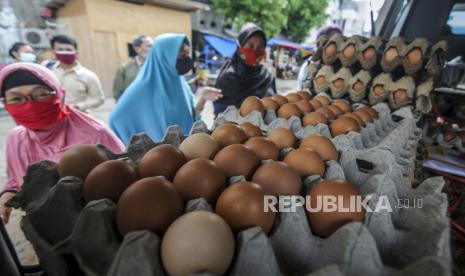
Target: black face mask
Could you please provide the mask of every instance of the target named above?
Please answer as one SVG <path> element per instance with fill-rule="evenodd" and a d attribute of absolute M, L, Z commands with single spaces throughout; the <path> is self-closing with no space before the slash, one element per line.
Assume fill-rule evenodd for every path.
<path fill-rule="evenodd" d="M 176 68 L 179 74 L 182 75 L 183 75 L 190 71 L 193 67 L 193 62 L 191 58 L 189 57 L 185 57 L 181 58 L 178 58 L 176 64 Z"/>

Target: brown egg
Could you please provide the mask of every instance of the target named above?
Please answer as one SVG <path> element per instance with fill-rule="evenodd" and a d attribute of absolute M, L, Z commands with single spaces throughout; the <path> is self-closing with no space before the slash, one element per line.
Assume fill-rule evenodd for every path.
<path fill-rule="evenodd" d="M 242 103 L 240 109 L 240 115 L 244 117 L 253 111 L 257 111 L 261 113 L 263 115 L 265 111 L 265 109 L 261 101 L 258 97 L 254 96 L 248 96 Z"/>
<path fill-rule="evenodd" d="M 326 106 L 330 104 L 331 102 L 329 98 L 325 96 L 319 95 L 321 96 L 317 96 L 313 99 L 318 101 L 324 106 Z"/>
<path fill-rule="evenodd" d="M 331 123 L 330 128 L 331 134 L 334 138 L 335 137 L 342 134 L 346 134 L 352 131 L 356 132 L 360 132 L 360 126 L 358 122 L 354 119 L 349 117 L 340 117 Z"/>
<path fill-rule="evenodd" d="M 309 101 L 311 98 L 311 96 L 309 92 L 304 91 L 300 91 L 296 93 L 300 96 L 301 99 Z"/>
<path fill-rule="evenodd" d="M 234 144 L 228 146 L 224 148 L 215 156 L 214 161 L 227 177 L 236 176 L 242 175 L 248 178 L 254 171 L 259 164 L 259 159 L 253 151 L 247 147 L 241 144 Z"/>
<path fill-rule="evenodd" d="M 311 149 L 307 148 L 300 148 L 295 150 L 294 150 L 287 154 L 283 161 L 286 163 L 300 175 L 300 177 L 305 177 L 313 175 L 318 175 L 323 176 L 325 172 L 325 166 L 324 162 L 319 154 Z"/>
<path fill-rule="evenodd" d="M 264 107 L 267 111 L 269 109 L 276 110 L 278 109 L 280 105 L 274 100 L 272 98 L 266 97 L 261 100 Z"/>
<path fill-rule="evenodd" d="M 317 112 L 312 112 L 305 115 L 302 120 L 304 126 L 315 126 L 320 123 L 323 124 L 327 124 L 328 120 L 326 116 L 321 113 Z"/>
<path fill-rule="evenodd" d="M 303 99 L 296 93 L 290 93 L 286 95 L 286 97 L 289 103 L 294 103 L 299 101 Z"/>
<path fill-rule="evenodd" d="M 225 188 L 226 178 L 221 169 L 211 160 L 204 158 L 199 158 L 190 161 L 180 168 L 176 174 L 174 179 L 173 184 L 184 200 L 188 201 L 189 200 L 199 198 L 205 198 L 209 203 L 214 203 L 223 189 Z"/>
<path fill-rule="evenodd" d="M 317 152 L 321 156 L 324 161 L 332 160 L 337 161 L 338 159 L 338 155 L 337 150 L 335 146 L 330 139 L 322 135 L 318 134 L 314 134 L 306 137 L 301 141 L 300 148 L 308 148 L 313 150 Z"/>
<path fill-rule="evenodd" d="M 246 141 L 247 139 L 247 135 L 244 130 L 239 127 L 238 126 L 231 123 L 227 123 L 220 126 L 216 127 L 212 134 L 212 136 L 221 148 L 234 144 L 240 144 Z"/>
<path fill-rule="evenodd" d="M 295 145 L 296 139 L 294 133 L 290 130 L 283 127 L 278 127 L 271 130 L 268 134 L 268 139 L 269 139 L 280 149 L 292 147 Z"/>
<path fill-rule="evenodd" d="M 196 133 L 191 135 L 184 139 L 179 148 L 179 150 L 183 153 L 187 160 L 190 160 L 198 158 L 206 158 L 210 159 L 214 157 L 214 156 L 219 150 L 219 146 L 215 140 L 209 135 L 205 133 Z"/>
<path fill-rule="evenodd" d="M 167 180 L 172 180 L 176 172 L 186 161 L 186 159 L 182 152 L 173 146 L 168 144 L 164 144 L 155 147 L 148 151 L 143 157 L 139 163 L 138 169 L 139 175 L 143 178 L 154 176 L 164 176 Z"/>
<path fill-rule="evenodd" d="M 376 49 L 373 47 L 369 47 L 363 51 L 363 58 L 366 59 L 370 59 L 376 56 Z"/>
<path fill-rule="evenodd" d="M 262 132 L 260 128 L 249 122 L 246 122 L 239 125 L 239 126 L 246 134 L 248 138 L 254 137 L 258 137 L 262 136 Z"/>
<path fill-rule="evenodd" d="M 370 106 L 367 106 L 363 107 L 359 110 L 363 110 L 365 111 L 374 119 L 378 119 L 379 117 L 378 111 Z"/>
<path fill-rule="evenodd" d="M 354 44 L 349 44 L 348 46 L 344 48 L 343 53 L 344 57 L 348 58 L 352 58 L 355 55 L 356 51 Z"/>
<path fill-rule="evenodd" d="M 139 180 L 126 189 L 121 196 L 118 202 L 116 210 L 116 221 L 119 232 L 123 236 L 128 232 L 140 230 L 149 230 L 154 232 L 161 236 L 172 222 L 183 213 L 183 202 L 181 197 L 175 189 L 171 182 L 160 176 L 155 177 L 150 177 Z"/>
<path fill-rule="evenodd" d="M 266 195 L 272 195 L 276 196 L 285 195 L 299 195 L 301 191 L 302 186 L 301 181 L 299 174 L 290 167 L 287 163 L 275 161 L 271 161 L 259 167 L 253 176 L 252 182 L 259 184 L 264 190 Z"/>
<path fill-rule="evenodd" d="M 75 146 L 63 153 L 58 163 L 58 170 L 60 177 L 71 176 L 78 177 L 85 180 L 90 171 L 98 165 L 108 160 L 107 155 L 100 149 L 94 145 L 79 145 Z"/>
<path fill-rule="evenodd" d="M 359 92 L 360 93 L 364 91 L 365 90 L 365 86 L 363 82 L 359 81 L 356 81 L 353 85 L 352 87 L 355 92 Z"/>
<path fill-rule="evenodd" d="M 220 196 L 215 208 L 215 212 L 225 220 L 236 234 L 246 229 L 259 225 L 266 234 L 270 231 L 274 223 L 276 216 L 274 212 L 265 212 L 264 207 L 264 199 L 265 193 L 262 187 L 255 183 L 242 181 L 244 182 L 236 183 L 227 188 Z"/>
<path fill-rule="evenodd" d="M 119 198 L 126 188 L 138 180 L 137 170 L 128 162 L 119 160 L 109 160 L 98 165 L 88 174 L 83 187 L 83 193 L 85 201 L 88 202 L 95 200 L 107 198 L 117 204 Z"/>
<path fill-rule="evenodd" d="M 335 114 L 326 106 L 322 106 L 324 107 L 317 108 L 315 112 L 321 113 L 321 114 L 325 115 L 328 120 L 334 120 L 336 118 Z"/>
<path fill-rule="evenodd" d="M 341 99 L 337 99 L 333 101 L 332 105 L 339 107 L 343 112 L 351 112 L 352 110 L 351 106 L 350 105 L 347 101 Z"/>
<path fill-rule="evenodd" d="M 420 48 L 414 48 L 407 54 L 407 58 L 410 63 L 415 64 L 419 63 L 423 56 L 422 52 Z"/>
<path fill-rule="evenodd" d="M 312 106 L 309 102 L 310 101 L 305 100 L 301 100 L 295 103 L 299 109 L 302 113 L 308 113 L 314 110 Z"/>
<path fill-rule="evenodd" d="M 268 138 L 262 137 L 251 137 L 244 145 L 253 151 L 257 156 L 260 160 L 266 160 L 270 159 L 274 160 L 278 160 L 279 154 L 279 150 L 277 146 L 270 140 Z"/>
<path fill-rule="evenodd" d="M 349 112 L 350 113 L 345 113 L 345 114 L 341 116 L 344 117 L 349 117 L 355 119 L 358 123 L 361 129 L 365 124 L 362 119 L 359 115 L 355 113 Z"/>
<path fill-rule="evenodd" d="M 302 114 L 300 110 L 296 104 L 294 103 L 286 103 L 279 108 L 278 113 L 278 117 L 285 118 L 283 119 L 288 119 L 293 116 L 300 117 Z"/>
<path fill-rule="evenodd" d="M 385 53 L 385 57 L 386 61 L 390 62 L 391 61 L 395 59 L 397 56 L 398 58 L 398 52 L 396 48 L 392 47 L 388 49 Z"/>
<path fill-rule="evenodd" d="M 373 121 L 373 118 L 371 116 L 368 112 L 369 111 L 363 110 L 356 110 L 354 113 L 360 116 L 363 121 L 365 124 L 370 123 L 374 122 Z"/>
<path fill-rule="evenodd" d="M 282 95 L 276 94 L 271 97 L 274 101 L 275 101 L 281 106 L 287 103 L 288 103 L 288 101 L 286 97 Z"/>
<path fill-rule="evenodd" d="M 211 212 L 203 211 L 195 211 L 186 214 L 178 218 L 168 229 L 162 240 L 161 249 L 161 258 L 163 266 L 168 275 L 178 276 L 179 275 L 192 275 L 200 273 L 204 273 L 210 275 L 225 275 L 232 262 L 234 255 L 235 242 L 233 234 L 227 223 L 219 216 Z"/>
<path fill-rule="evenodd" d="M 341 180 L 332 180 L 325 180 L 320 182 L 311 189 L 309 193 L 310 207 L 315 210 L 311 212 L 307 212 L 311 229 L 314 234 L 324 238 L 328 237 L 339 228 L 348 223 L 355 221 L 362 222 L 364 221 L 365 213 L 362 207 L 358 213 L 357 210 L 346 212 L 342 210 L 337 210 L 332 212 L 318 208 L 317 209 L 319 199 L 323 207 L 324 196 L 333 196 L 336 201 L 336 205 L 346 209 L 350 208 L 350 197 L 355 196 L 362 196 L 362 195 L 359 189 L 348 182 Z M 342 199 L 342 203 L 338 202 Z"/>
<path fill-rule="evenodd" d="M 340 78 L 336 79 L 336 80 L 332 82 L 335 88 L 339 89 L 343 89 L 345 87 L 345 83 L 344 79 Z"/>
<path fill-rule="evenodd" d="M 443 140 L 446 142 L 448 142 L 456 138 L 457 136 L 456 132 L 449 128 L 448 129 L 444 129 L 442 132 L 443 136 Z"/>
<path fill-rule="evenodd" d="M 309 101 L 309 102 L 312 106 L 315 110 L 316 109 L 323 106 L 320 102 L 314 99 L 312 100 Z"/>
<path fill-rule="evenodd" d="M 328 108 L 329 109 L 333 112 L 336 117 L 338 117 L 344 114 L 345 113 L 342 109 L 335 105 L 329 105 Z"/>

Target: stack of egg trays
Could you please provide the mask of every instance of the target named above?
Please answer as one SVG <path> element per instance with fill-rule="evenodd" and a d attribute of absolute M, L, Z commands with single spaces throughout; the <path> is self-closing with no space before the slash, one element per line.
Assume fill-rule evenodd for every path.
<path fill-rule="evenodd" d="M 387 195 L 392 206 L 400 199 L 410 199 L 425 198 L 423 209 L 395 209 L 393 213 L 368 213 L 364 223 L 353 222 L 346 224 L 325 240 L 313 234 L 307 221 L 304 207 L 297 207 L 296 212 L 279 213 L 274 227 L 268 237 L 257 227 L 248 229 L 238 234 L 236 241 L 236 255 L 227 275 L 280 275 L 285 274 L 306 275 L 325 275 L 330 272 L 341 275 L 450 275 L 449 225 L 446 216 L 447 201 L 445 195 L 440 193 L 443 183 L 442 178 L 426 179 L 416 190 L 397 184 L 393 178 L 400 173 L 394 167 L 381 168 L 377 167 L 370 172 L 367 180 L 362 183 L 354 182 L 364 194 Z M 59 178 L 55 162 L 42 161 L 29 167 L 22 190 L 7 204 L 12 207 L 21 208 L 27 212 L 20 224 L 26 236 L 32 243 L 48 275 L 164 275 L 159 254 L 160 238 L 148 231 L 133 232 L 121 239 L 115 228 L 115 204 L 105 199 L 91 202 L 85 205 L 82 194 L 82 180 L 74 177 Z M 148 150 L 159 144 L 168 143 L 178 147 L 185 137 L 180 128 L 175 126 L 167 129 L 165 136 L 160 143 L 155 143 L 143 134 L 134 136 L 126 152 L 117 156 L 102 146 L 110 159 L 128 158 L 136 164 Z M 320 125 L 314 128 L 299 128 L 295 118 L 288 121 L 269 125 L 291 127 L 300 139 L 317 132 L 330 137 L 326 126 Z M 346 179 L 345 170 L 338 162 L 332 161 L 326 163 L 327 169 L 324 178 Z M 204 199 L 196 199 L 187 203 L 186 212 L 194 210 L 213 210 Z M 311 176 L 304 180 L 303 196 L 319 180 L 320 176 Z M 380 120 L 384 130 L 395 129 L 403 123 Z M 196 122 L 190 134 L 209 131 L 202 122 Z M 229 186 L 244 179 L 243 175 L 229 178 Z M 285 154 L 293 149 L 285 149 L 281 154 Z"/>
<path fill-rule="evenodd" d="M 428 124 L 425 124 L 425 125 L 422 131 L 422 139 L 424 143 L 429 145 L 433 144 L 437 144 L 442 147 L 451 149 L 453 148 L 457 150 L 462 153 L 465 153 L 465 147 L 463 143 L 462 144 L 462 139 L 458 135 L 453 139 L 449 141 L 445 141 L 440 127 L 436 127 L 435 129 L 430 131 Z"/>
<path fill-rule="evenodd" d="M 284 127 L 293 131 L 299 140 L 313 134 L 320 134 L 332 139 L 340 155 L 339 162 L 326 162 L 327 169 L 324 178 L 334 178 L 347 180 L 359 187 L 364 195 L 373 193 L 377 196 L 387 195 L 391 206 L 398 206 L 400 202 L 423 202 L 423 208 L 395 208 L 393 213 L 368 213 L 364 226 L 368 229 L 379 250 L 378 256 L 386 264 L 400 269 L 422 258 L 435 258 L 441 263 L 441 267 L 450 269 L 449 227 L 447 215 L 447 196 L 441 192 L 444 183 L 442 178 L 430 178 L 415 190 L 405 184 L 404 175 L 415 159 L 417 142 L 421 139 L 421 130 L 416 127 L 416 119 L 409 108 L 403 108 L 392 114 L 389 108 L 384 102 L 373 106 L 379 113 L 379 119 L 367 124 L 360 133 L 352 132 L 332 138 L 327 125 L 321 124 L 314 126 L 302 127 L 300 118 L 294 117 L 289 119 L 277 118 L 273 110 L 267 110 L 264 116 L 258 112 L 253 112 L 245 117 L 241 117 L 237 109 L 231 106 L 214 121 L 216 126 L 229 122 L 241 123 L 250 122 L 258 126 L 265 132 L 270 131 L 276 127 Z M 303 271 L 314 271 L 308 261 L 315 253 L 310 250 L 314 245 L 303 242 L 308 235 L 300 236 L 296 233 L 292 233 L 296 238 L 296 244 L 285 239 L 275 244 L 279 248 L 276 252 L 282 268 L 287 267 L 283 272 L 291 274 L 299 274 Z M 284 213 L 279 217 L 289 217 L 289 227 L 294 227 L 299 224 L 297 220 L 298 213 Z M 304 183 L 307 189 L 319 180 L 319 177 L 309 177 Z M 366 267 L 364 272 L 378 274 L 382 270 Z M 294 149 L 290 148 L 281 150 L 281 157 Z M 397 122 L 393 121 L 392 115 L 402 119 Z M 306 223 L 302 210 L 300 219 Z M 426 273 L 430 275 L 439 275 L 434 272 Z M 368 258 L 370 264 L 377 262 Z M 361 106 L 353 105 L 354 110 Z M 307 227 L 300 222 L 301 227 Z M 447 270 L 446 275 L 451 273 Z"/>

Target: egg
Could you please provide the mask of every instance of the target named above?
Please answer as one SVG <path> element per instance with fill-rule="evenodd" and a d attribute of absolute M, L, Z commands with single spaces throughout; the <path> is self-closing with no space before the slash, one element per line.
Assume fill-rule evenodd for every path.
<path fill-rule="evenodd" d="M 345 85 L 345 83 L 344 79 L 340 78 L 336 79 L 336 80 L 332 82 L 334 87 L 337 89 L 344 89 Z"/>
<path fill-rule="evenodd" d="M 154 176 L 164 176 L 167 180 L 172 180 L 176 172 L 186 161 L 186 159 L 182 152 L 173 146 L 168 144 L 164 144 L 155 147 L 148 151 L 142 158 L 139 163 L 138 170 L 139 174 L 142 178 Z"/>
<path fill-rule="evenodd" d="M 442 131 L 443 139 L 446 142 L 448 142 L 456 138 L 457 136 L 456 132 L 451 129 L 452 128 L 447 128 Z"/>
<path fill-rule="evenodd" d="M 191 135 L 184 139 L 179 148 L 179 149 L 184 155 L 187 160 L 190 160 L 198 158 L 205 158 L 209 159 L 213 158 L 215 154 L 219 151 L 219 146 L 215 140 L 209 135 L 205 133 L 196 133 Z"/>
<path fill-rule="evenodd" d="M 373 121 L 373 119 L 369 113 L 365 110 L 358 110 L 354 112 L 355 114 L 359 115 L 365 124 L 370 123 L 374 122 Z"/>
<path fill-rule="evenodd" d="M 225 275 L 233 260 L 235 247 L 235 242 L 233 234 L 227 223 L 219 216 L 211 212 L 203 211 L 195 211 L 186 214 L 178 218 L 168 229 L 162 240 L 161 247 L 161 258 L 163 266 L 168 275 L 177 276 L 183 276 L 199 274 L 199 273 L 211 275 Z"/>
<path fill-rule="evenodd" d="M 311 98 L 311 96 L 309 92 L 305 91 L 301 91 L 297 92 L 297 95 L 299 95 L 301 99 L 309 101 Z"/>
<path fill-rule="evenodd" d="M 328 109 L 330 109 L 336 117 L 338 117 L 344 114 L 345 113 L 342 109 L 335 105 L 330 105 L 329 104 Z"/>
<path fill-rule="evenodd" d="M 324 162 L 319 154 L 311 149 L 307 148 L 301 148 L 294 150 L 287 154 L 283 161 L 286 163 L 300 175 L 300 177 L 305 177 L 313 175 L 323 176 L 325 172 L 325 166 Z"/>
<path fill-rule="evenodd" d="M 302 187 L 300 175 L 290 167 L 287 163 L 276 161 L 271 161 L 259 167 L 253 176 L 252 182 L 259 184 L 264 190 L 266 195 L 282 196 L 285 195 L 299 195 Z"/>
<path fill-rule="evenodd" d="M 83 195 L 86 202 L 105 198 L 109 199 L 115 203 L 117 203 L 119 198 L 126 188 L 138 180 L 137 170 L 128 162 L 120 160 L 109 160 L 98 165 L 90 172 L 85 180 L 83 188 Z"/>
<path fill-rule="evenodd" d="M 269 109 L 276 110 L 278 109 L 280 105 L 274 100 L 272 98 L 266 97 L 261 100 L 264 107 L 267 111 Z"/>
<path fill-rule="evenodd" d="M 352 110 L 352 109 L 349 103 L 345 100 L 339 99 L 337 99 L 333 101 L 332 105 L 339 107 L 343 112 L 351 112 Z"/>
<path fill-rule="evenodd" d="M 309 102 L 312 106 L 315 110 L 316 109 L 323 106 L 320 102 L 314 99 L 312 100 L 309 101 Z"/>
<path fill-rule="evenodd" d="M 360 116 L 355 113 L 351 112 L 348 113 L 344 113 L 346 114 L 342 115 L 342 117 L 349 117 L 355 119 L 358 123 L 361 129 L 365 124 L 361 118 Z"/>
<path fill-rule="evenodd" d="M 332 160 L 337 161 L 338 159 L 338 155 L 337 150 L 335 146 L 330 139 L 322 135 L 318 134 L 314 134 L 306 137 L 301 141 L 300 148 L 308 148 L 313 150 L 317 152 L 321 156 L 324 161 Z"/>
<path fill-rule="evenodd" d="M 184 200 L 188 201 L 189 200 L 199 198 L 205 198 L 209 203 L 214 203 L 225 186 L 226 182 L 226 177 L 220 168 L 211 160 L 204 158 L 197 158 L 199 159 L 194 159 L 188 162 L 179 169 L 174 178 L 173 184 Z"/>
<path fill-rule="evenodd" d="M 328 120 L 326 116 L 321 113 L 317 112 L 312 112 L 305 115 L 302 120 L 304 126 L 315 126 L 320 123 L 323 124 L 327 124 Z"/>
<path fill-rule="evenodd" d="M 246 134 L 248 138 L 254 137 L 258 137 L 262 136 L 262 132 L 260 128 L 249 122 L 246 122 L 239 125 L 239 126 Z"/>
<path fill-rule="evenodd" d="M 283 127 L 276 127 L 268 133 L 268 139 L 270 140 L 280 149 L 292 147 L 295 145 L 296 139 L 294 133 L 290 130 Z"/>
<path fill-rule="evenodd" d="M 319 95 L 321 96 L 318 96 L 314 97 L 314 100 L 318 101 L 324 106 L 326 106 L 330 104 L 331 102 L 329 98 L 325 96 Z"/>
<path fill-rule="evenodd" d="M 350 197 L 362 196 L 360 190 L 347 181 L 330 179 L 321 181 L 312 188 L 309 193 L 310 207 L 315 210 L 311 212 L 307 212 L 310 226 L 313 233 L 324 238 L 328 237 L 338 229 L 349 222 L 363 222 L 365 215 L 364 209 L 360 207 L 360 211 L 355 210 L 347 212 L 340 210 L 338 210 L 331 212 L 327 210 L 316 210 L 318 205 L 318 201 L 323 202 L 325 196 L 333 196 L 336 201 L 336 205 L 346 209 L 350 207 Z M 322 202 L 320 206 L 324 206 Z"/>
<path fill-rule="evenodd" d="M 293 116 L 299 117 L 302 115 L 301 112 L 301 111 L 295 103 L 287 103 L 283 105 L 278 109 L 278 117 L 285 118 L 283 119 L 288 119 Z"/>
<path fill-rule="evenodd" d="M 249 228 L 256 226 L 260 226 L 264 233 L 268 234 L 274 224 L 276 215 L 274 212 L 265 212 L 264 207 L 264 199 L 265 193 L 262 187 L 255 183 L 242 181 L 244 182 L 236 183 L 227 188 L 220 196 L 215 208 L 215 212 L 225 220 L 232 229 L 234 233 L 238 233 Z"/>
<path fill-rule="evenodd" d="M 107 155 L 100 149 L 94 145 L 79 145 L 73 147 L 65 152 L 64 152 L 59 161 L 57 166 L 60 177 L 71 176 L 79 177 L 83 180 L 85 180 L 90 171 L 98 165 L 108 160 Z"/>
<path fill-rule="evenodd" d="M 170 181 L 166 180 L 162 175 L 155 177 L 150 177 L 139 180 L 127 188 L 121 196 L 118 202 L 116 210 L 116 221 L 119 232 L 123 237 L 128 232 L 140 230 L 149 230 L 154 232 L 161 236 L 172 222 L 184 212 L 183 200 Z"/>
<path fill-rule="evenodd" d="M 315 112 L 321 113 L 321 114 L 325 115 L 328 120 L 334 120 L 336 118 L 335 114 L 326 106 L 322 106 L 324 107 L 317 108 Z"/>
<path fill-rule="evenodd" d="M 221 148 L 234 144 L 240 144 L 246 141 L 247 139 L 247 135 L 244 130 L 239 127 L 238 126 L 231 123 L 226 123 L 215 128 L 215 129 L 212 134 L 212 136 Z"/>
<path fill-rule="evenodd" d="M 360 126 L 358 122 L 354 119 L 349 117 L 341 117 L 333 121 L 330 125 L 330 131 L 332 136 L 335 137 L 342 134 L 346 134 L 352 131 L 356 132 L 360 132 Z"/>
<path fill-rule="evenodd" d="M 314 110 L 311 104 L 306 100 L 301 100 L 295 103 L 299 109 L 302 113 L 308 113 Z"/>
<path fill-rule="evenodd" d="M 359 109 L 362 110 L 363 110 L 370 114 L 370 115 L 373 119 L 377 119 L 379 118 L 379 114 L 378 111 L 370 106 L 366 106 Z"/>
<path fill-rule="evenodd" d="M 254 111 L 257 111 L 260 112 L 263 116 L 265 109 L 262 103 L 258 97 L 254 96 L 249 96 L 243 101 L 240 108 L 240 112 L 241 116 L 245 116 Z"/>
<path fill-rule="evenodd" d="M 274 160 L 278 160 L 279 154 L 279 150 L 278 148 L 272 141 L 267 138 L 263 137 L 251 137 L 244 145 L 253 151 L 260 160 L 267 160 L 269 159 Z"/>
<path fill-rule="evenodd" d="M 286 97 L 282 95 L 276 94 L 271 97 L 274 101 L 275 101 L 281 106 L 287 103 L 288 103 L 288 101 Z"/>
<path fill-rule="evenodd" d="M 286 95 L 286 97 L 289 103 L 294 103 L 299 101 L 303 99 L 296 93 L 290 93 Z"/>
<path fill-rule="evenodd" d="M 247 147 L 241 144 L 234 144 L 228 146 L 224 148 L 215 156 L 214 161 L 227 177 L 236 176 L 242 175 L 248 178 L 254 171 L 259 164 L 259 159 L 253 151 Z"/>

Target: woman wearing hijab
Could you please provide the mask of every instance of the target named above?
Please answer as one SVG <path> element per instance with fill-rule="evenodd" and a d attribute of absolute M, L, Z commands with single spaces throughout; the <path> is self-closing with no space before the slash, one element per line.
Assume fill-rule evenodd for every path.
<path fill-rule="evenodd" d="M 159 141 L 163 136 L 167 127 L 171 125 L 178 125 L 183 129 L 184 133 L 188 133 L 207 100 L 214 101 L 222 96 L 218 89 L 205 87 L 202 96 L 196 106 L 192 91 L 183 75 L 190 71 L 193 66 L 192 60 L 189 55 L 190 50 L 187 36 L 180 34 L 164 34 L 157 37 L 154 41 L 151 52 L 136 78 L 126 90 L 110 114 L 110 126 L 124 144 L 128 144 L 132 134 L 145 133 L 154 141 Z"/>
<path fill-rule="evenodd" d="M 259 27 L 252 23 L 246 23 L 242 28 L 238 36 L 237 42 L 239 47 L 230 61 L 227 62 L 220 71 L 215 87 L 222 90 L 223 97 L 214 103 L 215 114 L 223 112 L 227 106 L 232 105 L 239 107 L 245 98 L 249 96 L 256 96 L 260 98 L 271 95 L 276 93 L 275 80 L 271 73 L 262 66 L 260 62 L 265 59 L 266 55 L 265 49 L 266 45 L 266 35 Z"/>
<path fill-rule="evenodd" d="M 5 202 L 12 198 L 22 185 L 22 181 L 28 166 L 42 160 L 50 160 L 56 162 L 65 151 L 79 144 L 102 144 L 115 153 L 119 153 L 124 150 L 124 146 L 113 133 L 110 129 L 88 115 L 64 104 L 65 91 L 61 87 L 53 72 L 42 66 L 30 63 L 19 62 L 7 66 L 0 71 L 0 98 L 5 108 L 19 126 L 10 131 L 7 137 L 6 148 L 6 159 L 8 180 L 4 187 L 0 197 L 0 207 L 4 223 L 8 222 L 11 209 L 4 206 Z"/>

